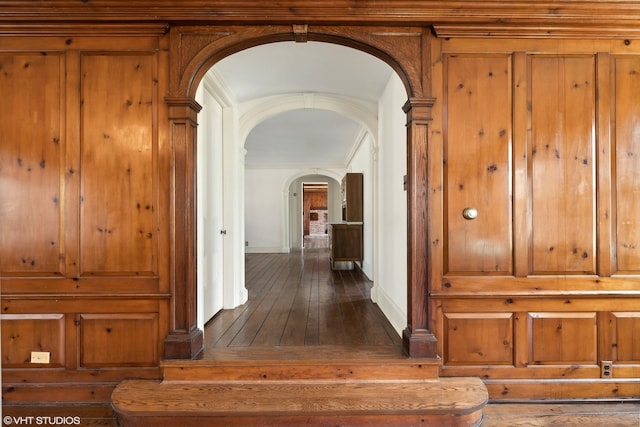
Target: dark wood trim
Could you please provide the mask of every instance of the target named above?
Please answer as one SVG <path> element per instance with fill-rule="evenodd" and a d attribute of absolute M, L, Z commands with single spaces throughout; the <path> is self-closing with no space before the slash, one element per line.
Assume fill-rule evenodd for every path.
<path fill-rule="evenodd" d="M 197 328 L 197 294 L 195 273 L 196 257 L 196 186 L 195 169 L 196 155 L 197 115 L 202 107 L 190 97 L 165 99 L 169 110 L 171 145 L 171 169 L 170 174 L 172 178 L 170 212 L 170 285 L 173 296 L 170 307 L 170 331 L 164 343 L 164 357 L 171 359 L 180 358 L 190 359 L 198 355 L 203 350 L 203 332 Z"/>
<path fill-rule="evenodd" d="M 605 30 L 608 36 L 614 36 L 629 30 L 636 32 L 640 22 L 640 5 L 636 2 L 606 0 L 578 2 L 570 0 L 546 1 L 532 3 L 519 0 L 489 1 L 464 0 L 445 2 L 433 0 L 411 1 L 385 0 L 361 0 L 357 2 L 346 0 L 319 1 L 315 0 L 287 0 L 272 4 L 259 4 L 251 1 L 193 0 L 133 0 L 125 2 L 117 0 L 93 0 L 89 3 L 70 0 L 57 0 L 54 8 L 47 2 L 35 2 L 31 0 L 14 0 L 7 6 L 0 7 L 0 22 L 80 22 L 89 20 L 97 22 L 151 22 L 164 21 L 174 23 L 226 23 L 299 24 L 321 23 L 333 25 L 354 23 L 384 25 L 414 25 L 418 23 L 451 24 L 459 28 L 458 23 L 464 23 L 467 28 L 487 36 L 494 34 L 502 35 L 505 28 L 518 33 L 525 28 L 525 34 L 548 38 L 558 35 L 576 33 L 596 35 Z"/>
<path fill-rule="evenodd" d="M 168 356 L 168 344 L 180 338 L 185 344 L 178 353 L 187 358 L 195 356 L 187 350 L 193 342 L 191 337 L 196 318 L 195 247 L 195 143 L 198 108 L 192 98 L 199 82 L 210 67 L 222 58 L 245 48 L 275 41 L 296 40 L 297 26 L 273 26 L 215 27 L 172 27 L 170 34 L 170 92 L 172 97 L 168 98 L 174 181 L 172 205 L 173 267 L 172 279 L 174 295 L 172 306 L 173 318 L 171 337 L 164 345 Z M 437 340 L 428 328 L 429 310 L 428 280 L 429 250 L 427 235 L 427 199 L 429 195 L 427 173 L 428 126 L 434 99 L 424 95 L 430 93 L 430 68 L 429 29 L 422 27 L 310 27 L 306 28 L 306 37 L 311 40 L 340 44 L 367 52 L 390 64 L 398 73 L 407 89 L 409 100 L 406 106 L 408 133 L 408 284 L 408 325 L 404 333 L 404 349 L 410 357 L 437 357 Z"/>
<path fill-rule="evenodd" d="M 428 201 L 430 192 L 427 173 L 428 169 L 428 151 L 429 125 L 431 121 L 431 110 L 435 102 L 434 98 L 410 98 L 403 108 L 407 115 L 407 198 L 408 206 L 407 233 L 408 325 L 403 334 L 403 346 L 407 354 L 412 357 L 437 357 L 437 341 L 434 335 L 429 329 L 429 282 L 430 252 L 428 222 Z"/>
<path fill-rule="evenodd" d="M 199 83 L 209 69 L 217 62 L 225 57 L 242 50 L 262 44 L 295 40 L 298 35 L 296 25 L 272 25 L 270 26 L 205 26 L 173 27 L 170 31 L 170 82 L 169 89 L 171 96 L 194 96 Z M 331 43 L 347 46 L 373 55 L 387 63 L 396 71 L 403 82 L 409 97 L 419 97 L 425 95 L 426 80 L 430 75 L 428 44 L 428 36 L 431 30 L 427 27 L 377 27 L 355 26 L 308 26 L 306 35 L 307 40 Z"/>

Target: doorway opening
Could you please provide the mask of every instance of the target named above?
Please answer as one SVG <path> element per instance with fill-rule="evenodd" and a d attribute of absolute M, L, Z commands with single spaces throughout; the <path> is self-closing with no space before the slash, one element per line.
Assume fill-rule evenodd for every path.
<path fill-rule="evenodd" d="M 309 31 L 302 39 L 284 28 L 270 28 L 256 27 L 260 35 L 238 31 L 231 37 L 220 39 L 217 33 L 181 33 L 181 37 L 193 39 L 199 50 L 184 51 L 180 45 L 173 45 L 173 52 L 184 66 L 174 70 L 171 91 L 173 97 L 167 97 L 170 122 L 174 129 L 171 138 L 175 153 L 173 157 L 176 183 L 172 193 L 175 208 L 171 214 L 178 226 L 170 238 L 177 248 L 170 259 L 180 279 L 173 281 L 176 291 L 171 300 L 173 323 L 165 344 L 165 355 L 190 355 L 202 345 L 202 335 L 196 323 L 196 281 L 194 276 L 196 255 L 192 250 L 195 244 L 195 204 L 188 206 L 195 197 L 195 183 L 190 179 L 197 168 L 189 150 L 197 146 L 194 129 L 200 107 L 193 99 L 196 89 L 193 83 L 201 83 L 207 69 L 238 53 L 287 40 L 295 40 L 345 48 L 350 52 L 367 55 L 370 59 L 392 65 L 398 85 L 390 80 L 384 85 L 385 92 L 373 104 L 331 92 L 298 92 L 291 96 L 265 95 L 263 99 L 246 102 L 236 99 L 228 117 L 236 127 L 231 150 L 224 149 L 224 187 L 238 190 L 233 203 L 229 204 L 225 190 L 225 242 L 233 241 L 233 285 L 244 282 L 244 260 L 250 241 L 245 239 L 243 226 L 228 227 L 226 210 L 230 205 L 240 219 L 249 207 L 240 202 L 245 199 L 250 159 L 242 151 L 242 145 L 251 129 L 278 111 L 293 111 L 292 103 L 298 102 L 298 109 L 333 110 L 366 126 L 368 130 L 360 140 L 369 139 L 371 149 L 367 158 L 377 162 L 387 158 L 388 153 L 402 153 L 402 172 L 398 174 L 379 166 L 372 169 L 370 222 L 375 241 L 370 242 L 373 278 L 381 278 L 381 248 L 394 252 L 394 244 L 382 244 L 383 237 L 377 232 L 387 228 L 383 222 L 388 221 L 390 228 L 400 224 L 400 243 L 401 262 L 387 261 L 395 266 L 417 265 L 427 259 L 427 248 L 422 237 L 427 229 L 422 212 L 426 211 L 426 201 L 419 190 L 428 186 L 424 152 L 426 131 L 434 100 L 424 96 L 422 68 L 412 65 L 425 64 L 419 53 L 429 39 L 428 32 L 421 31 L 404 33 L 370 34 L 364 29 L 353 32 L 346 37 Z M 412 270 L 406 281 L 396 277 L 389 281 L 376 279 L 376 283 L 389 283 L 391 292 L 400 291 L 405 296 L 385 295 L 378 303 L 386 299 L 392 311 L 397 308 L 399 314 L 393 327 L 403 331 L 403 346 L 411 356 L 436 355 L 435 338 L 428 329 L 428 301 L 414 295 L 426 295 L 426 269 Z M 402 188 L 402 177 L 407 174 L 406 193 L 402 192 L 403 204 L 387 204 L 390 198 L 385 194 L 385 204 L 380 203 L 382 183 Z M 408 218 L 379 211 L 382 206 L 403 206 Z M 230 188 L 227 170 L 229 163 L 238 172 L 238 165 L 245 165 L 243 174 L 239 172 Z M 348 86 L 367 80 L 371 70 L 365 67 Z M 354 161 L 340 171 L 329 170 L 327 175 L 340 177 L 358 162 Z M 380 107 L 393 105 L 391 116 L 381 120 Z M 275 230 L 288 238 L 285 221 Z M 274 97 L 280 105 L 270 108 L 259 108 L 272 102 Z M 317 171 L 317 167 L 306 165 L 306 171 Z M 183 202 L 189 209 L 183 212 L 178 209 Z M 384 147 L 382 140 L 393 141 L 392 145 Z M 316 73 L 314 81 L 325 74 Z M 391 267 L 390 272 L 396 273 L 399 269 Z M 227 124 L 226 110 L 222 116 Z M 225 266 L 229 252 L 225 251 Z M 398 111 L 398 105 L 403 105 L 402 112 Z M 296 65 L 306 63 L 297 59 Z"/>
<path fill-rule="evenodd" d="M 302 182 L 302 198 L 303 204 L 302 208 L 303 216 L 302 222 L 303 226 L 303 242 L 305 237 L 310 239 L 313 238 L 319 240 L 328 238 L 329 217 L 328 200 L 329 183 L 325 182 L 316 183 Z"/>
<path fill-rule="evenodd" d="M 341 221 L 341 180 L 347 172 L 356 170 L 365 176 L 364 258 L 359 267 L 364 293 L 389 319 L 398 339 L 406 323 L 406 226 L 406 202 L 403 186 L 388 186 L 386 179 L 393 176 L 399 184 L 406 171 L 406 144 L 398 144 L 406 135 L 403 112 L 398 108 L 407 96 L 402 82 L 389 66 L 376 58 L 351 48 L 325 43 L 278 43 L 246 49 L 239 60 L 233 55 L 215 65 L 202 82 L 203 91 L 198 100 L 204 103 L 199 119 L 199 154 L 214 150 L 225 162 L 216 164 L 213 158 L 203 164 L 221 167 L 219 193 L 200 197 L 200 185 L 198 198 L 203 204 L 213 199 L 222 204 L 220 225 L 208 224 L 209 218 L 202 218 L 204 249 L 210 246 L 209 241 L 220 241 L 219 265 L 224 270 L 217 295 L 240 295 L 239 288 L 246 293 L 246 299 L 232 298 L 216 308 L 215 313 L 251 303 L 252 293 L 247 285 L 252 281 L 248 255 L 253 254 L 287 254 L 291 257 L 308 242 L 328 263 L 329 223 Z M 265 95 L 262 85 L 255 89 L 247 88 L 247 81 L 235 80 L 240 69 L 269 69 L 273 57 L 283 61 L 284 51 L 292 61 L 287 63 L 292 68 L 304 58 L 315 62 L 303 73 L 299 65 L 292 84 L 285 75 L 268 82 L 285 93 Z M 324 81 L 311 71 L 319 62 L 337 68 L 349 56 L 355 57 L 346 67 Z M 394 201 L 391 205 L 377 203 L 380 198 Z M 227 152 L 245 154 L 234 159 Z M 199 208 L 199 218 L 210 211 Z M 280 54 L 264 54 L 276 48 Z M 377 76 L 370 79 L 363 79 L 364 74 Z M 213 113 L 214 126 L 207 123 Z M 227 258 L 234 258 L 240 262 L 228 262 Z M 228 268 L 243 269 L 227 273 Z M 216 180 L 205 177 L 203 183 Z M 386 242 L 381 249 L 378 241 Z M 236 224 L 228 223 L 239 218 Z"/>

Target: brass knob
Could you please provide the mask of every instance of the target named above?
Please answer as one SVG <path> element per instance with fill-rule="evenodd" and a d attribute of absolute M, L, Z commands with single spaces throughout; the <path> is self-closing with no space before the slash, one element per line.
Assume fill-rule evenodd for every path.
<path fill-rule="evenodd" d="M 463 210 L 462 214 L 465 219 L 470 220 L 476 219 L 478 215 L 478 210 L 472 207 L 468 207 Z"/>

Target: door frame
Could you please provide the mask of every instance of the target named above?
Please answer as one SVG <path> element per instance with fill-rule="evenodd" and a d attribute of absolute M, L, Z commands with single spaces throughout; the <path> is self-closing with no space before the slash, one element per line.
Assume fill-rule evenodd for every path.
<path fill-rule="evenodd" d="M 403 348 L 409 357 L 437 358 L 437 341 L 430 329 L 430 303 L 429 288 L 430 270 L 429 219 L 427 214 L 431 195 L 428 171 L 428 149 L 429 129 L 435 100 L 430 95 L 430 44 L 432 35 L 428 28 L 420 27 L 393 28 L 374 27 L 285 25 L 261 26 L 198 27 L 172 27 L 169 36 L 169 96 L 165 98 L 168 114 L 170 157 L 170 198 L 171 248 L 169 257 L 171 298 L 170 303 L 170 330 L 164 342 L 164 358 L 193 359 L 203 350 L 203 332 L 197 326 L 196 235 L 196 177 L 197 115 L 201 108 L 194 98 L 198 85 L 208 70 L 218 61 L 238 51 L 263 44 L 282 41 L 318 41 L 343 45 L 369 53 L 388 63 L 399 75 L 408 93 L 408 100 L 403 108 L 407 117 L 407 326 L 403 332 Z"/>

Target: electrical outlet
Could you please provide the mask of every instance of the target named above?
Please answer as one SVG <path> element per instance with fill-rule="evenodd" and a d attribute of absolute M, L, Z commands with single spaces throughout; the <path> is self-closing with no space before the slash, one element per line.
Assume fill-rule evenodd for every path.
<path fill-rule="evenodd" d="M 601 361 L 601 378 L 612 378 L 613 376 L 613 362 L 611 361 Z"/>
<path fill-rule="evenodd" d="M 31 363 L 38 364 L 49 364 L 50 362 L 50 352 L 38 352 L 35 351 L 31 352 Z"/>

